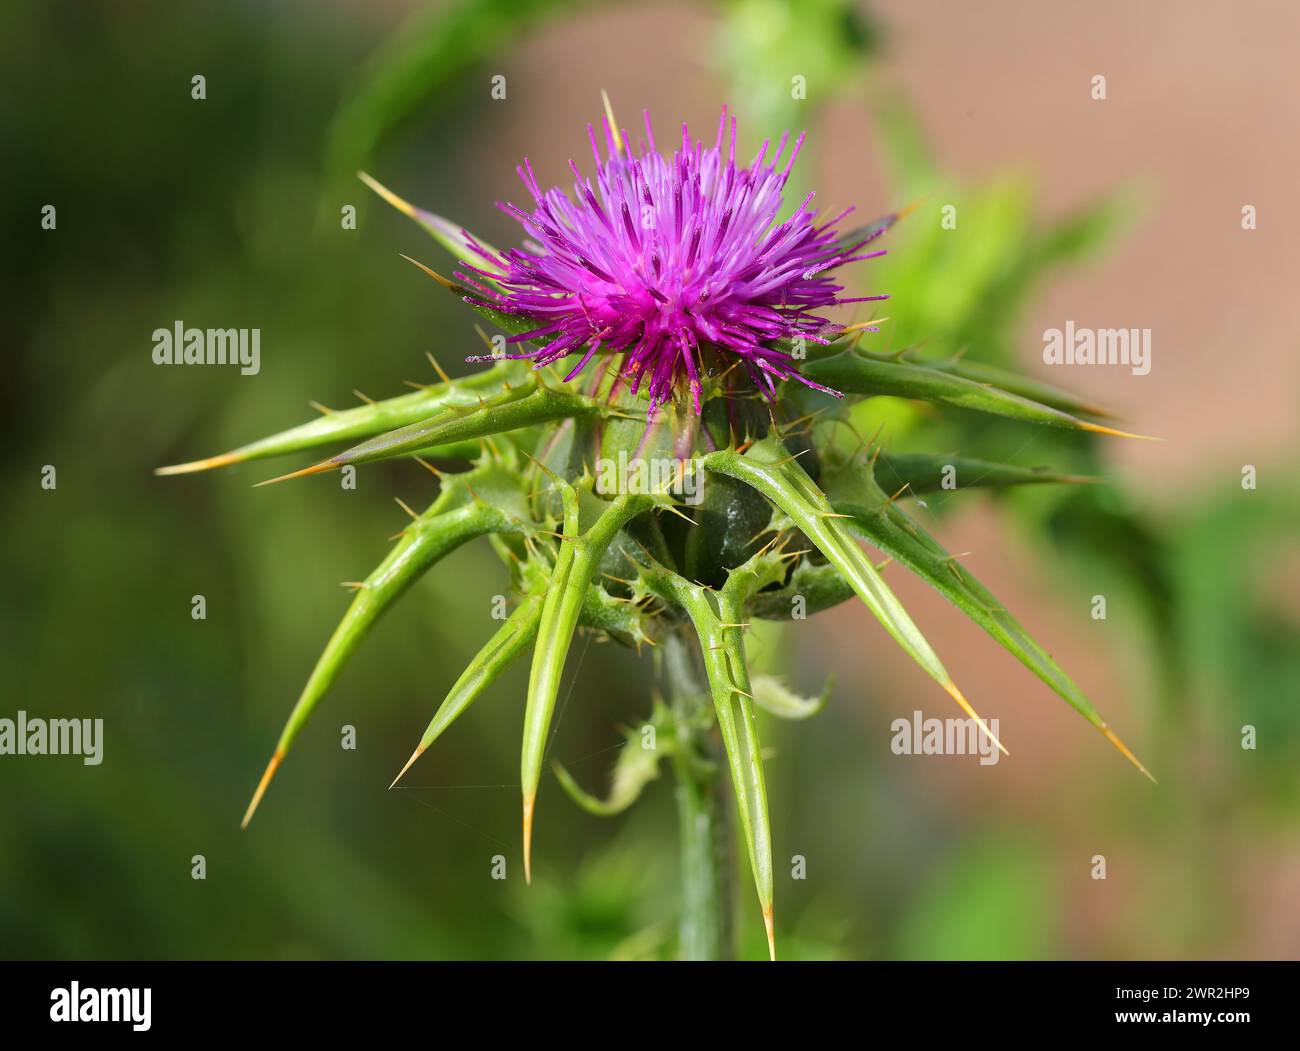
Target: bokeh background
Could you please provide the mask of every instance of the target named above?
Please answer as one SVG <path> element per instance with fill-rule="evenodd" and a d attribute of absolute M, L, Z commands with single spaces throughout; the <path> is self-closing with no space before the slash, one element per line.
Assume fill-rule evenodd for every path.
<path fill-rule="evenodd" d="M 607 89 L 626 124 L 641 108 L 710 133 L 723 101 L 738 114 L 746 148 L 786 126 L 810 130 L 798 177 L 826 206 L 855 202 L 866 217 L 922 200 L 858 281 L 894 295 L 877 347 L 916 345 L 1024 368 L 1110 407 L 1157 442 L 1096 441 L 880 400 L 871 407 L 892 447 L 965 453 L 1106 475 L 1109 485 L 933 498 L 915 513 L 1035 632 L 1161 779 L 1150 786 L 1038 680 L 926 588 L 896 568 L 886 575 L 984 715 L 997 717 L 1012 757 L 986 768 L 970 758 L 891 755 L 893 718 L 952 714 L 861 608 L 850 605 L 756 640 L 764 665 L 808 693 L 837 676 L 829 707 L 805 723 L 766 723 L 783 955 L 813 958 L 1104 958 L 1293 957 L 1300 953 L 1300 470 L 1296 463 L 1300 368 L 1295 324 L 1300 8 L 1278 3 L 950 3 L 747 0 L 690 4 L 469 0 L 427 4 L 357 3 L 8 3 L 0 15 L 5 431 L 0 713 L 105 719 L 105 762 L 0 756 L 0 955 L 24 958 L 638 958 L 672 954 L 677 855 L 670 785 L 656 782 L 629 813 L 606 822 L 578 810 L 548 781 L 532 889 L 518 875 L 518 742 L 526 668 L 516 666 L 392 793 L 386 788 L 448 686 L 493 627 L 486 597 L 506 583 L 487 546 L 462 548 L 386 616 L 304 733 L 247 833 L 237 823 L 289 706 L 348 599 L 338 582 L 365 576 L 405 518 L 393 500 L 428 501 L 435 481 L 413 464 L 376 464 L 352 492 L 319 480 L 253 491 L 275 464 L 162 480 L 151 469 L 229 448 L 311 417 L 309 399 L 337 408 L 432 378 L 426 351 L 456 372 L 478 343 L 470 316 L 397 256 L 400 250 L 437 264 L 439 248 L 367 193 L 352 174 L 362 166 L 405 195 L 504 243 L 516 233 L 492 202 L 521 196 L 513 166 L 527 153 L 545 181 L 564 182 Z M 650 706 L 649 668 L 628 651 L 581 644 L 553 752 L 593 792 L 603 785 L 621 737 Z M 1071 318 L 1081 325 L 1153 329 L 1153 370 L 1043 370 L 1040 333 Z M 150 332 L 174 322 L 262 329 L 262 373 L 153 366 Z M 742 953 L 762 955 L 758 916 L 741 908 Z M 512 878 L 490 879 L 492 855 L 506 855 Z M 786 877 L 794 854 L 807 858 L 807 880 Z M 39 228 L 43 205 L 57 206 L 57 231 Z M 344 204 L 358 207 L 358 230 L 340 229 Z M 1107 595 L 1108 619 L 1090 618 L 1092 595 Z M 957 230 L 939 229 L 946 203 L 958 206 Z M 358 749 L 340 749 L 341 726 L 356 726 Z M 57 466 L 58 489 L 39 487 L 44 464 Z M 207 100 L 190 98 L 193 75 L 207 77 Z M 190 619 L 194 594 L 206 596 L 207 620 Z M 1258 489 L 1242 490 L 1244 464 L 1258 468 Z M 191 879 L 193 855 L 206 857 L 207 880 Z"/>

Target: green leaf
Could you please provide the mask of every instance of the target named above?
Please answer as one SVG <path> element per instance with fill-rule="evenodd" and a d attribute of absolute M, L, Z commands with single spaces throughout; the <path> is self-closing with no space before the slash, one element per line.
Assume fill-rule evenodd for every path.
<path fill-rule="evenodd" d="M 1012 371 L 961 356 L 939 359 L 920 359 L 908 352 L 901 355 L 902 360 L 993 387 L 1017 396 L 1069 414 L 1098 417 L 1108 417 L 1112 414 L 1106 410 L 1081 399 L 1072 393 Z"/>
<path fill-rule="evenodd" d="M 534 808 L 549 728 L 569 647 L 602 556 L 620 529 L 632 519 L 665 499 L 651 494 L 623 494 L 603 506 L 596 520 L 583 532 L 579 525 L 579 494 L 570 484 L 559 482 L 564 502 L 564 530 L 541 615 L 530 674 L 521 753 L 521 781 L 523 793 L 523 844 L 526 881 L 531 882 L 531 836 Z"/>
<path fill-rule="evenodd" d="M 806 377 L 845 393 L 892 396 L 949 405 L 1042 425 L 1127 437 L 1139 437 L 1093 422 L 1082 420 L 1058 409 L 956 374 L 904 361 L 898 357 L 850 349 L 838 355 L 809 362 L 802 371 Z"/>
<path fill-rule="evenodd" d="M 746 616 L 769 620 L 803 619 L 815 613 L 831 608 L 855 597 L 855 591 L 833 563 L 810 563 L 806 560 L 798 562 L 784 587 L 758 593 L 751 598 L 746 610 Z"/>
<path fill-rule="evenodd" d="M 826 469 L 826 485 L 837 511 L 850 515 L 849 528 L 921 577 L 1025 665 L 1111 741 L 1144 775 L 1152 776 L 1107 725 L 1075 683 L 989 591 L 887 496 L 861 464 L 850 463 Z"/>
<path fill-rule="evenodd" d="M 762 709 L 780 718 L 791 720 L 803 720 L 818 714 L 829 700 L 833 686 L 833 678 L 829 679 L 820 696 L 807 698 L 794 693 L 777 677 L 766 675 L 756 675 L 751 680 L 754 702 Z"/>
<path fill-rule="evenodd" d="M 465 669 L 450 690 L 430 721 L 417 747 L 390 787 L 395 786 L 417 760 L 481 694 L 486 687 L 504 672 L 535 638 L 543 601 L 542 594 L 531 594 L 526 596 Z"/>
<path fill-rule="evenodd" d="M 494 485 L 493 475 L 507 474 L 492 465 L 451 478 L 430 508 L 407 527 L 390 553 L 356 590 L 356 595 L 319 658 L 284 727 L 272 757 L 248 807 L 242 825 L 246 827 L 287 751 L 341 670 L 378 619 L 426 570 L 454 549 L 472 539 L 489 533 L 530 531 L 526 522 L 506 508 L 504 499 L 486 503 L 474 495 L 468 480 L 472 478 L 488 490 Z"/>
<path fill-rule="evenodd" d="M 327 414 L 301 425 L 208 459 L 155 469 L 158 475 L 181 474 L 310 449 L 333 443 L 363 438 L 427 419 L 441 409 L 453 407 L 471 408 L 477 404 L 481 392 L 497 390 L 504 384 L 523 375 L 525 371 L 518 362 L 504 362 L 461 379 L 436 384 L 389 399 Z M 474 457 L 481 451 L 475 443 L 457 446 L 447 451 L 447 458 Z M 436 450 L 425 450 L 431 456 L 440 455 Z"/>
<path fill-rule="evenodd" d="M 974 459 L 935 454 L 912 454 L 886 453 L 882 451 L 876 456 L 873 471 L 877 482 L 890 493 L 905 488 L 908 495 L 938 492 L 946 489 L 999 488 L 1017 485 L 1049 483 L 1079 483 L 1099 481 L 1089 477 L 1054 472 L 1046 467 L 1028 468 Z M 945 486 L 945 474 L 950 467 L 952 484 Z"/>
<path fill-rule="evenodd" d="M 902 649 L 940 684 L 993 741 L 998 741 L 961 693 L 926 640 L 847 529 L 822 492 L 774 436 L 754 444 L 743 456 L 730 449 L 712 453 L 702 459 L 706 469 L 735 477 L 754 487 L 778 507 L 839 571 Z"/>
<path fill-rule="evenodd" d="M 380 435 L 310 467 L 260 483 L 265 484 L 332 471 L 342 467 L 398 457 L 426 455 L 441 446 L 510 432 L 561 419 L 596 415 L 605 409 L 598 400 L 546 386 L 539 378 L 485 397 L 480 396 L 472 406 L 445 405 L 432 417 Z"/>
<path fill-rule="evenodd" d="M 506 312 L 487 305 L 479 293 L 446 277 L 423 263 L 409 256 L 401 256 L 426 274 L 492 324 L 514 335 L 521 335 L 539 328 L 538 320 L 532 315 Z M 528 341 L 537 346 L 544 346 L 559 337 L 554 334 Z"/>
<path fill-rule="evenodd" d="M 771 834 L 760 746 L 751 701 L 752 694 L 744 654 L 739 617 L 745 593 L 744 584 L 716 594 L 660 567 L 640 566 L 640 582 L 653 593 L 685 610 L 697 633 L 735 792 L 738 810 L 769 943 L 770 954 L 775 958 Z"/>
<path fill-rule="evenodd" d="M 642 741 L 642 729 L 627 730 L 626 743 L 620 751 L 613 770 L 609 794 L 604 800 L 592 795 L 581 788 L 567 770 L 557 762 L 552 764 L 556 776 L 564 790 L 576 804 L 593 815 L 605 817 L 614 816 L 628 809 L 639 797 L 645 786 L 659 777 L 659 762 L 673 755 L 672 721 L 667 710 L 657 704 L 649 723 L 655 729 L 655 748 L 645 748 Z"/>
<path fill-rule="evenodd" d="M 862 242 L 870 242 L 874 246 L 874 242 L 878 240 L 911 211 L 904 208 L 903 210 L 885 215 L 861 226 L 849 230 L 837 239 L 836 246 L 840 252 L 847 252 L 860 246 L 865 247 Z"/>
<path fill-rule="evenodd" d="M 467 239 L 466 234 L 488 255 L 499 257 L 501 252 L 483 238 L 471 233 L 452 221 L 414 205 L 394 193 L 365 172 L 359 172 L 358 176 L 367 186 L 398 211 L 412 219 L 424 229 L 458 261 L 467 261 L 477 268 L 497 273 L 499 268 L 474 249 Z"/>
<path fill-rule="evenodd" d="M 621 642 L 640 648 L 641 644 L 651 640 L 645 628 L 651 618 L 627 599 L 614 597 L 599 584 L 594 582 L 588 587 L 584 600 L 579 622 L 583 626 L 601 631 Z"/>

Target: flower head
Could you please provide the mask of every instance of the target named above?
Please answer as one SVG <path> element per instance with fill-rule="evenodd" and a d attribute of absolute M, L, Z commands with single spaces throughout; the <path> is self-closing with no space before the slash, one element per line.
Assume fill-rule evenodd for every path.
<path fill-rule="evenodd" d="M 810 192 L 790 218 L 778 223 L 783 191 L 803 142 L 801 134 L 784 158 L 789 135 L 783 135 L 774 153 L 766 141 L 748 167 L 736 165 L 736 124 L 724 108 L 713 147 L 692 140 L 684 123 L 679 148 L 668 156 L 657 149 L 648 113 L 640 152 L 609 118 L 604 121 L 605 154 L 602 160 L 595 130 L 587 125 L 596 167 L 594 186 L 570 160 L 576 180 L 572 198 L 557 187 L 543 191 L 527 159 L 518 170 L 535 203 L 530 213 L 512 204 L 499 205 L 523 225 L 530 238 L 519 248 L 497 253 L 466 237 L 483 266 L 467 266 L 457 275 L 473 287 L 472 300 L 497 310 L 534 319 L 537 325 L 509 339 L 515 345 L 535 340 L 539 347 L 507 356 L 532 359 L 538 368 L 580 353 L 566 380 L 577 376 L 598 352 L 623 355 L 621 371 L 635 393 L 645 385 L 652 415 L 677 389 L 689 388 L 696 412 L 700 412 L 701 376 L 740 364 L 758 388 L 775 398 L 777 381 L 791 379 L 833 393 L 798 374 L 794 357 L 778 340 L 825 342 L 833 324 L 817 312 L 841 304 L 888 298 L 845 298 L 829 272 L 844 264 L 881 255 L 884 251 L 859 251 L 884 230 L 876 227 L 845 243 L 834 227 L 852 208 L 819 225 Z"/>

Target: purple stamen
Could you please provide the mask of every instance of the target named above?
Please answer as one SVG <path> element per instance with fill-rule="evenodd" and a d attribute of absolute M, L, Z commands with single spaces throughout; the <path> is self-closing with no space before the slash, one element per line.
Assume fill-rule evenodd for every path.
<path fill-rule="evenodd" d="M 597 173 L 589 182 L 573 161 L 574 196 L 555 189 L 543 192 L 528 160 L 517 171 L 536 204 L 531 214 L 512 204 L 499 204 L 536 239 L 495 256 L 465 235 L 472 253 L 500 273 L 463 263 L 474 303 L 536 322 L 529 331 L 510 337 L 512 345 L 549 335 L 554 341 L 525 355 L 541 368 L 575 353 L 581 356 L 565 380 L 576 378 L 598 353 L 622 356 L 615 389 L 626 383 L 634 394 L 644 387 L 652 414 L 682 390 L 700 412 L 704 376 L 724 372 L 739 358 L 754 385 L 773 398 L 778 381 L 794 380 L 834 396 L 838 393 L 804 379 L 792 358 L 772 345 L 777 340 L 799 338 L 822 344 L 836 327 L 819 312 L 843 304 L 878 301 L 885 295 L 846 299 L 827 273 L 848 264 L 877 257 L 883 252 L 861 250 L 888 227 L 871 231 L 846 248 L 835 229 L 852 208 L 817 226 L 810 193 L 790 218 L 777 224 L 783 190 L 805 140 L 799 134 L 782 163 L 790 137 L 783 134 L 773 154 L 767 141 L 747 168 L 736 164 L 736 121 L 724 107 L 713 147 L 693 140 L 683 124 L 679 148 L 668 157 L 657 150 L 649 113 L 644 113 L 645 147 L 638 157 L 625 130 L 617 137 L 608 118 L 600 121 L 605 141 L 603 160 L 596 125 L 587 126 Z"/>

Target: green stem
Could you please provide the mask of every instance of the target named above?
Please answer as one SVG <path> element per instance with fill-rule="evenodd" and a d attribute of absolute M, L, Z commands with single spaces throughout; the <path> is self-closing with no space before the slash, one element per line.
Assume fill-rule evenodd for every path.
<path fill-rule="evenodd" d="M 727 767 L 711 729 L 713 722 L 710 695 L 701 685 L 688 640 L 673 632 L 666 638 L 663 649 L 663 673 L 674 717 L 677 745 L 674 754 L 681 858 L 682 904 L 679 926 L 679 958 L 686 960 L 716 960 L 733 958 L 731 891 L 732 852 L 724 779 L 718 775 Z"/>

